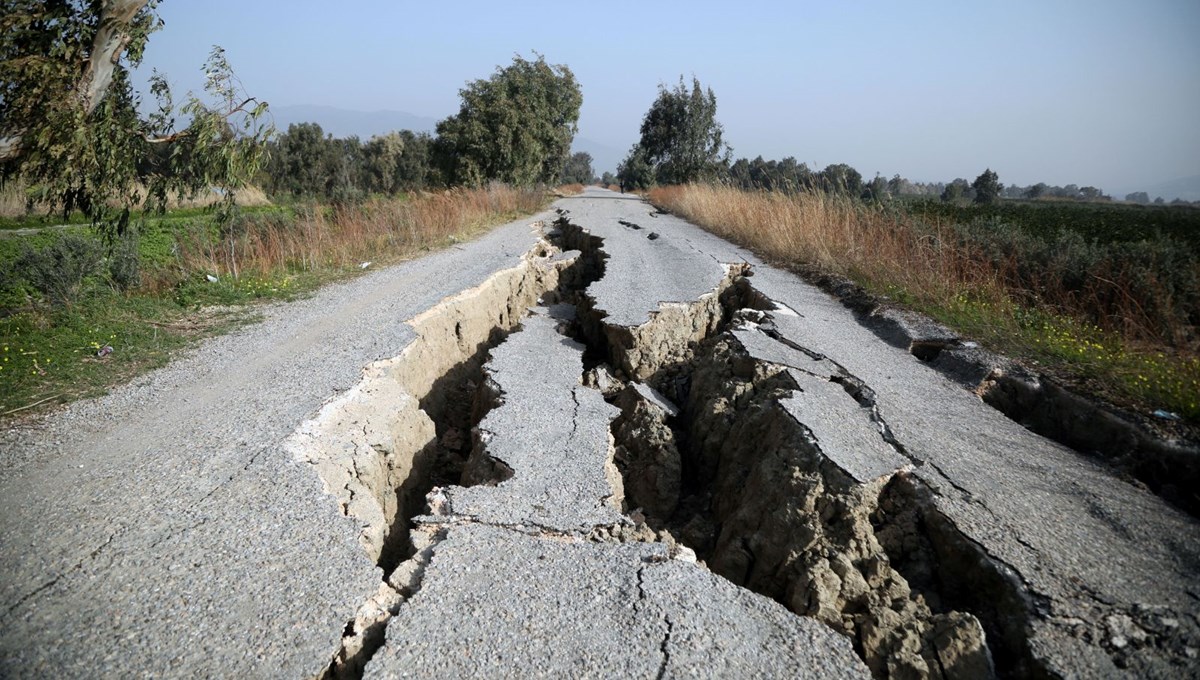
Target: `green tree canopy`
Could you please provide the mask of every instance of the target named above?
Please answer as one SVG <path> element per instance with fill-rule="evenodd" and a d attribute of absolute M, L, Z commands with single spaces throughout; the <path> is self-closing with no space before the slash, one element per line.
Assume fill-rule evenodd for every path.
<path fill-rule="evenodd" d="M 956 202 L 964 198 L 967 194 L 971 187 L 965 179 L 961 178 L 957 178 L 945 187 L 941 195 L 941 200 L 945 202 Z"/>
<path fill-rule="evenodd" d="M 296 196 L 321 196 L 326 190 L 326 177 L 323 159 L 326 153 L 325 147 L 326 143 L 325 134 L 318 123 L 294 123 L 272 143 L 268 168 L 273 184 L 272 193 L 289 193 Z"/>
<path fill-rule="evenodd" d="M 560 178 L 563 183 L 577 183 L 586 185 L 594 182 L 596 178 L 592 165 L 593 160 L 591 154 L 586 152 L 578 152 L 573 154 L 568 160 L 564 168 Z"/>
<path fill-rule="evenodd" d="M 625 159 L 619 164 L 617 175 L 622 191 L 629 190 L 647 189 L 653 185 L 655 180 L 654 168 L 648 160 L 645 150 L 640 145 L 635 144 Z"/>
<path fill-rule="evenodd" d="M 367 190 L 391 194 L 398 188 L 399 182 L 398 171 L 405 149 L 404 137 L 399 132 L 392 132 L 385 135 L 372 137 L 363 147 Z"/>
<path fill-rule="evenodd" d="M 971 187 L 975 192 L 974 203 L 986 204 L 995 203 L 999 201 L 1004 186 L 999 182 L 997 173 L 988 168 L 976 178 Z"/>
<path fill-rule="evenodd" d="M 492 180 L 521 185 L 556 182 L 569 156 L 571 143 L 576 132 L 582 94 L 574 75 L 566 65 L 549 65 L 541 54 L 532 62 L 517 55 L 510 66 L 497 69 L 490 79 L 474 81 L 460 91 L 462 101 L 459 113 L 438 123 L 435 155 L 448 183 L 476 186 Z"/>
<path fill-rule="evenodd" d="M 877 174 L 871 181 L 865 185 L 863 192 L 863 198 L 867 200 L 878 201 L 884 201 L 891 198 L 888 180 Z"/>
<path fill-rule="evenodd" d="M 820 185 L 825 191 L 835 193 L 843 193 L 855 197 L 860 196 L 863 192 L 863 183 L 861 175 L 855 168 L 846 164 L 831 164 L 819 173 L 818 177 Z"/>
<path fill-rule="evenodd" d="M 109 236 L 125 233 L 131 210 L 163 208 L 168 194 L 177 191 L 192 195 L 218 187 L 232 206 L 233 192 L 255 175 L 270 127 L 261 123 L 267 106 L 244 94 L 220 48 L 214 48 L 206 65 L 206 101 L 192 94 L 177 111 L 164 78 L 156 73 L 151 80 L 151 91 L 159 108 L 144 121 L 136 112 L 140 98 L 130 85 L 128 68 L 140 63 L 149 35 L 162 24 L 154 12 L 158 0 L 5 0 L 0 25 L 0 182 L 22 177 L 36 189 L 35 198 L 62 212 L 80 210 Z M 182 130 L 176 127 L 177 115 L 188 122 Z"/>
<path fill-rule="evenodd" d="M 695 77 L 689 91 L 681 75 L 678 85 L 671 90 L 660 83 L 658 96 L 644 116 L 640 131 L 641 139 L 621 165 L 631 171 L 640 169 L 640 164 L 644 162 L 652 168 L 655 181 L 666 184 L 678 184 L 713 178 L 722 173 L 729 162 L 731 150 L 723 140 L 723 126 L 716 120 L 717 100 L 711 88 L 705 90 Z M 636 172 L 626 172 L 627 179 L 636 180 L 641 178 Z"/>

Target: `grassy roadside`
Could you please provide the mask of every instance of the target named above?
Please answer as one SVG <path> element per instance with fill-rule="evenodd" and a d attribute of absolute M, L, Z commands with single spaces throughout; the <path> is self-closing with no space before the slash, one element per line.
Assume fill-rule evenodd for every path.
<path fill-rule="evenodd" d="M 1125 407 L 1147 414 L 1159 409 L 1177 414 L 1189 423 L 1200 423 L 1200 356 L 1170 339 L 1182 335 L 1187 320 L 1163 302 L 1167 272 L 1148 276 L 1156 286 L 1140 297 L 1131 270 L 1114 271 L 1109 260 L 1095 259 L 1094 267 L 1107 266 L 1102 275 L 1090 275 L 1081 290 L 1066 289 L 1071 273 L 1054 262 L 1041 263 L 1031 284 L 1019 257 L 995 258 L 948 225 L 922 223 L 904 213 L 820 193 L 788 195 L 705 186 L 661 187 L 648 194 L 654 204 L 752 250 L 773 263 L 800 269 L 809 268 L 847 277 L 869 291 L 926 314 L 964 335 L 1071 385 Z M 1196 267 L 1195 260 L 1184 254 L 1185 266 Z M 1157 302 L 1161 308 L 1152 315 L 1146 309 Z M 1048 250 L 1062 249 L 1060 244 L 1049 244 Z"/>
<path fill-rule="evenodd" d="M 493 187 L 373 200 L 353 207 L 301 206 L 289 210 L 263 209 L 246 211 L 233 224 L 218 229 L 208 214 L 181 210 L 144 226 L 137 243 L 141 283 L 123 290 L 113 280 L 115 254 L 103 255 L 97 238 L 85 230 L 65 230 L 0 241 L 0 409 L 0 421 L 36 413 L 61 403 L 95 395 L 169 361 L 172 354 L 198 341 L 256 319 L 255 303 L 305 296 L 325 284 L 471 239 L 492 227 L 543 209 L 552 197 L 543 191 Z M 28 262 L 18 267 L 23 243 L 33 252 L 53 253 L 49 275 Z M 62 279 L 76 280 L 70 272 L 83 273 L 68 294 L 60 291 Z"/>

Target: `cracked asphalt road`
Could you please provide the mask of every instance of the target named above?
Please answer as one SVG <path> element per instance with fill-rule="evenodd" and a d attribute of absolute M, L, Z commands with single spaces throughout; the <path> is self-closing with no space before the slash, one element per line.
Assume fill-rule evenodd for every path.
<path fill-rule="evenodd" d="M 324 670 L 360 604 L 379 588 L 382 573 L 358 546 L 359 523 L 342 515 L 314 472 L 284 453 L 281 443 L 331 398 L 358 382 L 367 363 L 398 355 L 415 337 L 404 321 L 518 261 L 538 240 L 524 219 L 470 243 L 326 289 L 303 301 L 269 308 L 265 322 L 204 343 L 181 360 L 103 398 L 77 404 L 34 424 L 0 432 L 0 674 L 7 677 L 164 675 L 314 676 Z M 1200 611 L 1200 529 L 1196 521 L 1089 460 L 1020 427 L 917 359 L 879 339 L 840 304 L 797 278 L 633 197 L 593 189 L 556 205 L 570 211 L 571 222 L 604 240 L 605 275 L 586 290 L 607 324 L 634 326 L 650 321 L 664 302 L 689 303 L 714 290 L 728 274 L 724 264 L 750 263 L 754 289 L 792 311 L 772 313 L 773 336 L 744 326 L 733 334 L 756 359 L 794 367 L 825 384 L 785 401 L 784 406 L 828 445 L 830 457 L 858 478 L 889 473 L 904 464 L 933 490 L 936 509 L 990 556 L 1017 575 L 1038 605 L 1030 643 L 1053 671 L 1087 676 L 1117 673 L 1111 653 L 1118 635 L 1088 640 L 1072 633 L 1072 620 L 1103 621 L 1161 609 L 1196 625 Z M 607 505 L 603 457 L 612 409 L 592 393 L 580 396 L 581 348 L 556 335 L 548 316 L 536 316 L 492 353 L 498 383 L 511 397 L 484 421 L 493 454 L 514 468 L 515 484 L 447 490 L 450 510 L 425 522 L 444 530 L 419 591 L 400 606 L 365 674 L 381 678 L 409 672 L 540 674 L 719 675 L 738 674 L 841 676 L 866 673 L 845 638 L 681 559 L 672 559 L 663 543 L 594 541 L 584 535 L 593 528 L 625 521 Z M 875 410 L 903 450 L 881 446 L 871 427 L 824 381 L 838 366 L 871 389 Z M 557 462 L 542 469 L 538 435 Z M 529 535 L 543 524 L 561 533 L 552 538 Z"/>
<path fill-rule="evenodd" d="M 509 224 L 478 240 L 322 290 L 307 300 L 267 307 L 264 322 L 206 342 L 173 363 L 102 398 L 76 404 L 37 423 L 0 432 L 0 676 L 231 675 L 311 676 L 323 670 L 360 602 L 379 586 L 380 572 L 358 546 L 355 523 L 341 515 L 315 475 L 284 452 L 281 442 L 328 399 L 360 381 L 365 364 L 396 355 L 415 338 L 404 321 L 515 262 L 537 242 L 528 219 Z"/>

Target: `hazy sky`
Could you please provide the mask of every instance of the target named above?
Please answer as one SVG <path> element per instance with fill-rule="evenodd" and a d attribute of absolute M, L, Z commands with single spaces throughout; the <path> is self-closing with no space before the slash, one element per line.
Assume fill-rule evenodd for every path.
<path fill-rule="evenodd" d="M 542 52 L 550 62 L 569 65 L 585 93 L 578 135 L 624 150 L 632 144 L 658 84 L 694 74 L 718 96 L 718 116 L 736 156 L 795 157 L 817 168 L 846 161 L 866 176 L 897 173 L 915 180 L 971 179 L 989 165 L 1005 183 L 1093 184 L 1113 193 L 1137 190 L 1165 180 L 1200 174 L 1200 4 L 1197 0 L 897 2 L 715 2 L 473 2 L 324 1 L 164 0 L 159 11 L 167 26 L 151 38 L 144 67 L 158 67 L 180 91 L 202 87 L 200 68 L 212 44 L 221 44 L 249 92 L 277 105 L 327 105 L 356 110 L 396 110 L 440 118 L 458 111 L 458 90 L 469 80 L 486 76 L 517 53 Z"/>

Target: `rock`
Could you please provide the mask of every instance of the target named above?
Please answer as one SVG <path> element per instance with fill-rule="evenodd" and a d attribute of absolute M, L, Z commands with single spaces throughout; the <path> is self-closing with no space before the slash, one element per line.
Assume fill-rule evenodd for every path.
<path fill-rule="evenodd" d="M 984 632 L 978 620 L 973 615 L 957 612 L 937 616 L 934 631 L 934 642 L 940 664 L 947 679 L 959 679 L 990 678 L 995 677 L 994 665 L 987 647 Z"/>

